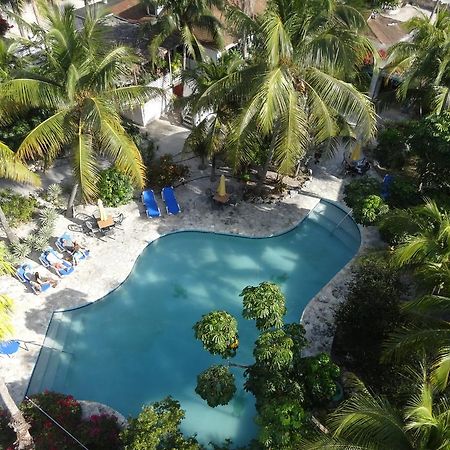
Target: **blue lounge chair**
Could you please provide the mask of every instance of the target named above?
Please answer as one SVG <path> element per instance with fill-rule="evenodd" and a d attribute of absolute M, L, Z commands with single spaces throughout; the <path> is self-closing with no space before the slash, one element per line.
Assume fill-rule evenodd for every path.
<path fill-rule="evenodd" d="M 37 295 L 48 290 L 52 286 L 48 282 L 40 284 L 40 291 L 36 288 L 30 277 L 30 272 L 32 272 L 32 267 L 28 264 L 22 264 L 16 271 L 16 275 L 19 280 L 26 285 L 30 287 L 33 292 Z"/>
<path fill-rule="evenodd" d="M 50 247 L 48 247 L 39 257 L 40 262 L 48 269 L 53 269 L 58 276 L 61 277 L 71 274 L 74 270 L 73 265 L 61 258 L 63 256 Z M 64 267 L 60 269 L 55 268 L 48 260 L 47 258 L 50 253 L 54 255 Z"/>
<path fill-rule="evenodd" d="M 13 354 L 17 352 L 20 346 L 20 342 L 17 340 L 9 340 L 5 341 L 0 341 L 0 355 L 7 355 L 8 357 Z"/>
<path fill-rule="evenodd" d="M 390 188 L 394 179 L 394 176 L 387 174 L 383 177 L 383 181 L 381 187 L 381 196 L 385 201 L 390 195 Z"/>
<path fill-rule="evenodd" d="M 161 213 L 155 198 L 153 190 L 148 190 L 142 191 L 142 202 L 145 206 L 146 212 L 147 217 L 151 218 L 160 217 Z"/>
<path fill-rule="evenodd" d="M 67 245 L 69 242 L 69 247 L 74 241 L 74 240 L 71 234 L 66 232 L 58 238 L 55 242 L 56 247 L 62 252 L 66 252 L 73 256 L 76 262 L 86 259 L 90 254 L 89 250 L 79 250 L 75 252 L 74 251 L 70 251 Z"/>
<path fill-rule="evenodd" d="M 161 194 L 166 206 L 166 210 L 168 214 L 173 214 L 173 215 L 177 214 L 181 212 L 181 209 L 176 199 L 173 187 L 165 187 L 164 189 L 163 187 Z"/>

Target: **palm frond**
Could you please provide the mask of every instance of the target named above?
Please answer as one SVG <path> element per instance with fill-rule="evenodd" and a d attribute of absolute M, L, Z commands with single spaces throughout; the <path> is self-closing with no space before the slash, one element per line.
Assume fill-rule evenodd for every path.
<path fill-rule="evenodd" d="M 10 180 L 38 185 L 41 183 L 39 176 L 29 170 L 27 166 L 23 163 L 13 151 L 7 147 L 4 143 L 0 142 L 0 178 L 5 178 Z"/>

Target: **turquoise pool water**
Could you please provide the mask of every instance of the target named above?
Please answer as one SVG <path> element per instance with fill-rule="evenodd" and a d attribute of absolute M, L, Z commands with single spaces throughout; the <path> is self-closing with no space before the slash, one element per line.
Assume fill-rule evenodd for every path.
<path fill-rule="evenodd" d="M 213 363 L 217 363 L 222 359 L 210 356 L 194 338 L 192 326 L 203 314 L 216 309 L 224 309 L 237 317 L 239 324 L 240 348 L 234 362 L 245 364 L 252 363 L 251 349 L 257 335 L 253 322 L 241 318 L 241 299 L 238 295 L 245 286 L 271 280 L 280 284 L 287 300 L 287 321 L 298 321 L 307 302 L 354 256 L 360 245 L 359 230 L 353 221 L 339 208 L 322 200 L 305 220 L 292 230 L 277 237 L 253 239 L 199 232 L 181 232 L 162 237 L 147 247 L 138 260 L 134 269 L 126 281 L 102 300 L 87 307 L 61 312 L 55 312 L 29 386 L 28 395 L 45 389 L 69 393 L 80 399 L 88 399 L 108 404 L 125 415 L 136 415 L 144 404 L 159 400 L 169 395 L 180 401 L 187 414 L 182 429 L 187 434 L 198 434 L 199 440 L 206 444 L 210 441 L 220 442 L 229 437 L 237 444 L 244 444 L 257 433 L 253 422 L 254 398 L 242 390 L 242 371 L 234 369 L 238 387 L 237 395 L 229 405 L 212 409 L 194 392 L 197 374 Z"/>

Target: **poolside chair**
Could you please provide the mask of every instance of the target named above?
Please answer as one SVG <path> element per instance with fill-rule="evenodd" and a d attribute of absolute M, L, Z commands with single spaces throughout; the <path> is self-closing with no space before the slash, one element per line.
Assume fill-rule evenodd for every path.
<path fill-rule="evenodd" d="M 56 247 L 63 253 L 66 252 L 73 256 L 78 262 L 85 259 L 89 256 L 89 250 L 72 251 L 67 247 L 67 243 L 73 243 L 74 240 L 71 234 L 66 231 L 63 235 L 58 238 L 55 242 Z"/>
<path fill-rule="evenodd" d="M 181 212 L 181 209 L 176 199 L 173 187 L 164 187 L 162 190 L 161 194 L 166 206 L 166 210 L 168 214 L 173 214 L 173 215 L 177 214 Z"/>
<path fill-rule="evenodd" d="M 48 282 L 40 284 L 40 290 L 36 289 L 36 288 L 32 282 L 30 276 L 30 272 L 32 272 L 32 267 L 28 264 L 22 264 L 16 271 L 16 276 L 21 282 L 30 287 L 34 294 L 38 295 L 43 292 L 47 291 L 52 285 Z"/>
<path fill-rule="evenodd" d="M 386 174 L 383 179 L 383 181 L 381 187 L 381 196 L 385 201 L 390 195 L 390 188 L 394 179 L 393 175 Z"/>
<path fill-rule="evenodd" d="M 43 252 L 42 252 L 39 258 L 40 262 L 48 269 L 52 269 L 57 275 L 57 276 L 61 278 L 70 274 L 74 271 L 74 267 L 69 262 L 62 259 L 62 255 L 50 247 L 49 247 Z M 50 253 L 54 255 L 64 267 L 60 269 L 55 268 L 48 260 L 47 258 Z"/>
<path fill-rule="evenodd" d="M 146 214 L 148 218 L 153 218 L 162 216 L 158 205 L 155 198 L 153 190 L 149 189 L 143 191 L 142 194 L 141 198 L 146 210 Z"/>
<path fill-rule="evenodd" d="M 20 346 L 20 342 L 17 340 L 9 340 L 5 341 L 0 341 L 0 355 L 6 355 L 9 357 L 13 354 L 17 352 Z"/>

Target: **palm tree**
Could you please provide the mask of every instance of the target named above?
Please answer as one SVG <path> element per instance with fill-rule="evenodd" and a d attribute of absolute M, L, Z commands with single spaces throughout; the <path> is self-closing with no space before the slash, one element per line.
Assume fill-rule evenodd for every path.
<path fill-rule="evenodd" d="M 400 266 L 412 266 L 421 271 L 427 271 L 431 265 L 442 264 L 448 264 L 450 261 L 450 217 L 447 211 L 441 211 L 434 200 L 427 200 L 425 204 L 410 210 L 400 210 L 391 215 L 387 220 L 394 227 L 393 230 L 407 230 L 406 234 L 403 238 L 403 242 L 394 250 L 393 257 L 394 261 Z"/>
<path fill-rule="evenodd" d="M 328 434 L 320 436 L 313 441 L 305 443 L 302 449 L 307 450 L 414 450 L 437 450 L 449 448 L 450 444 L 450 429 L 448 425 L 450 418 L 450 406 L 446 397 L 439 396 L 432 382 L 430 382 L 425 373 L 415 375 L 417 379 L 417 390 L 412 394 L 403 410 L 399 410 L 390 404 L 385 398 L 374 395 L 364 388 L 342 404 L 336 411 L 331 414 L 329 430 Z"/>
<path fill-rule="evenodd" d="M 198 115 L 202 120 L 195 126 L 185 142 L 185 149 L 189 149 L 202 158 L 202 166 L 205 167 L 205 158 L 212 158 L 211 181 L 215 178 L 215 156 L 225 149 L 227 136 L 230 130 L 231 120 L 236 113 L 239 107 L 238 99 L 230 91 L 222 92 L 222 95 L 212 98 L 208 98 L 209 102 L 204 102 L 203 94 L 216 82 L 224 77 L 237 72 L 244 63 L 240 55 L 234 51 L 226 54 L 216 62 L 211 61 L 200 63 L 195 69 L 183 71 L 182 78 L 192 89 L 192 93 L 186 100 L 186 107 L 194 117 Z"/>
<path fill-rule="evenodd" d="M 449 318 L 450 308 L 450 297 L 434 295 L 427 295 L 416 300 L 405 302 L 402 306 L 402 310 L 410 320 L 411 326 L 397 331 L 390 336 L 385 345 L 384 359 L 395 357 L 405 359 L 418 350 L 426 350 L 430 356 L 434 357 L 434 362 L 432 368 L 432 376 L 439 388 L 444 389 L 448 385 L 450 374 L 450 322 L 444 318 Z"/>
<path fill-rule="evenodd" d="M 118 169 L 129 176 L 137 187 L 144 186 L 144 166 L 138 149 L 123 127 L 119 113 L 123 110 L 142 102 L 158 92 L 154 89 L 128 84 L 132 71 L 138 59 L 129 48 L 122 46 L 111 48 L 107 46 L 103 37 L 101 21 L 103 16 L 96 8 L 88 9 L 83 29 L 76 30 L 74 8 L 66 6 L 61 10 L 54 6 L 42 6 L 43 15 L 49 24 L 49 30 L 39 30 L 45 40 L 45 50 L 41 56 L 39 73 L 29 73 L 0 84 L 0 104 L 12 104 L 20 111 L 25 112 L 31 108 L 41 108 L 52 111 L 51 115 L 31 131 L 24 139 L 17 152 L 19 157 L 30 159 L 45 157 L 51 161 L 65 148 L 71 150 L 75 180 L 68 206 L 68 215 L 71 214 L 76 193 L 79 185 L 86 201 L 97 197 L 98 165 L 97 158 L 104 155 L 113 162 Z M 6 108 L 0 107 L 0 122 L 11 122 L 16 115 Z"/>
<path fill-rule="evenodd" d="M 212 8 L 222 9 L 222 0 L 158 0 L 154 3 L 162 8 L 157 18 L 156 29 L 156 33 L 151 42 L 149 47 L 151 59 L 155 60 L 158 57 L 159 49 L 164 40 L 175 33 L 180 35 L 183 46 L 183 69 L 186 69 L 186 60 L 188 55 L 200 62 L 205 49 L 196 35 L 196 31 L 205 32 L 212 37 L 215 46 L 220 50 L 223 46 L 222 35 L 221 31 L 222 27 L 221 23 L 213 13 Z"/>
<path fill-rule="evenodd" d="M 361 139 L 368 139 L 373 135 L 375 128 L 375 115 L 374 108 L 368 97 L 360 92 L 349 82 L 363 59 L 372 48 L 368 40 L 358 33 L 365 23 L 361 15 L 351 7 L 333 1 L 319 2 L 296 0 L 274 0 L 264 14 L 258 18 L 249 17 L 239 9 L 231 7 L 228 19 L 242 36 L 252 36 L 251 58 L 248 65 L 237 74 L 231 74 L 221 79 L 205 92 L 204 96 L 215 97 L 225 90 L 232 88 L 241 93 L 245 105 L 234 126 L 235 134 L 231 140 L 235 142 L 245 139 L 248 132 L 257 132 L 270 140 L 263 177 L 270 163 L 274 163 L 280 172 L 288 173 L 313 145 L 322 143 L 337 133 L 337 117 L 342 116 L 357 128 Z"/>
<path fill-rule="evenodd" d="M 33 439 L 29 432 L 30 426 L 26 421 L 10 394 L 4 380 L 0 375 L 0 396 L 10 415 L 10 425 L 16 433 L 17 439 L 15 443 L 15 448 L 25 450 L 30 450 L 35 449 Z M 10 316 L 12 311 L 12 301 L 7 295 L 0 295 L 0 340 L 5 340 L 12 332 L 11 320 Z M 6 248 L 0 245 L 0 275 L 10 275 L 14 274 L 14 269 L 10 263 L 6 259 Z M 2 169 L 7 166 L 9 175 L 17 170 L 20 174 L 24 168 L 17 166 L 15 162 L 11 164 L 9 158 L 5 159 L 0 157 Z M 2 149 L 2 154 L 5 152 Z"/>
<path fill-rule="evenodd" d="M 21 182 L 30 183 L 35 185 L 39 185 L 40 181 L 38 176 L 30 171 L 19 159 L 15 153 L 11 149 L 1 142 L 0 143 L 0 178 Z M 11 230 L 6 217 L 0 205 L 0 222 L 10 242 L 17 242 L 18 238 L 15 233 Z M 1 263 L 0 268 L 1 270 Z"/>
<path fill-rule="evenodd" d="M 411 41 L 400 42 L 392 47 L 389 66 L 391 72 L 400 73 L 402 77 L 402 82 L 398 90 L 398 97 L 403 100 L 408 96 L 419 100 L 425 95 L 426 107 L 438 114 L 450 108 L 450 14 L 444 10 L 438 12 L 434 21 L 427 17 L 415 17 L 406 23 L 406 27 L 413 37 Z"/>

